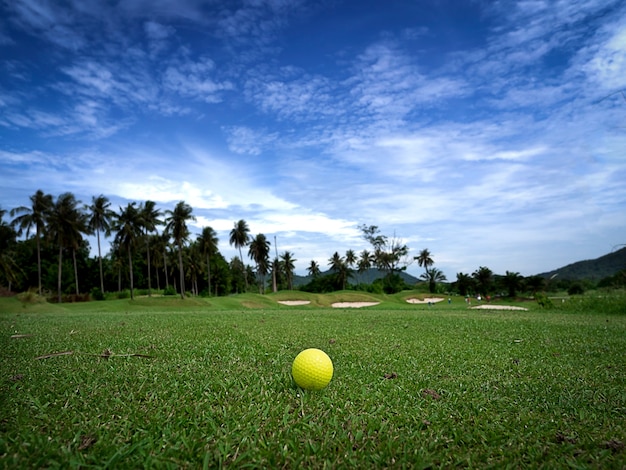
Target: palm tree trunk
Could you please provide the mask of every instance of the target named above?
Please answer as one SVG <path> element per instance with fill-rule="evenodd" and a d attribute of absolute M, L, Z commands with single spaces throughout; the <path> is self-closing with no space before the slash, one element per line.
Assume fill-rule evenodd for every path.
<path fill-rule="evenodd" d="M 239 250 L 241 263 L 242 267 L 242 271 L 244 278 L 246 292 L 248 291 L 248 287 L 247 274 L 245 266 L 242 255 L 241 246 L 239 246 Z"/>
<path fill-rule="evenodd" d="M 37 234 L 36 238 L 37 250 L 38 272 L 38 291 L 39 295 L 42 295 L 42 281 L 41 258 L 40 237 L 39 229 L 37 226 Z"/>
<path fill-rule="evenodd" d="M 62 285 L 62 248 L 61 244 L 59 248 L 58 265 L 58 282 L 57 286 L 58 290 L 58 303 L 61 303 L 62 301 L 61 289 Z"/>
<path fill-rule="evenodd" d="M 167 268 L 167 252 L 168 251 L 164 250 L 164 269 L 165 275 L 166 289 L 170 288 L 169 287 L 168 266 Z"/>
<path fill-rule="evenodd" d="M 183 268 L 182 251 L 182 247 L 180 243 L 178 245 L 179 269 L 180 286 L 181 286 L 180 290 L 181 298 L 183 299 L 185 298 L 184 283 L 184 272 Z"/>
<path fill-rule="evenodd" d="M 148 240 L 146 240 L 147 256 L 148 277 L 148 296 L 151 296 L 151 266 L 150 249 Z"/>
<path fill-rule="evenodd" d="M 130 244 L 127 249 L 128 253 L 129 268 L 130 282 L 130 294 L 131 300 L 134 300 L 134 288 L 133 269 L 131 251 Z"/>
<path fill-rule="evenodd" d="M 98 252 L 99 266 L 100 276 L 101 290 L 102 294 L 104 294 L 103 271 L 102 262 L 100 241 L 99 230 L 97 230 L 97 234 Z"/>
<path fill-rule="evenodd" d="M 79 295 L 79 291 L 78 274 L 77 268 L 76 253 L 76 249 L 72 247 L 73 262 L 74 266 L 75 286 L 76 293 L 77 297 Z"/>
<path fill-rule="evenodd" d="M 210 256 L 207 252 L 207 264 L 208 282 L 208 289 L 209 297 L 211 294 L 211 280 L 210 261 Z"/>

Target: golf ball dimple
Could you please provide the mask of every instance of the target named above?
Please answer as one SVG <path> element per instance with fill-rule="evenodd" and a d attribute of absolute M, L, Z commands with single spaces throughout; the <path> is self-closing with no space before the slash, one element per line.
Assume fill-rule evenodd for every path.
<path fill-rule="evenodd" d="M 299 387 L 308 390 L 320 390 L 326 387 L 331 381 L 333 374 L 333 365 L 331 359 L 324 351 L 314 348 L 310 348 L 299 353 L 294 360 L 292 366 L 292 375 L 294 380 Z"/>

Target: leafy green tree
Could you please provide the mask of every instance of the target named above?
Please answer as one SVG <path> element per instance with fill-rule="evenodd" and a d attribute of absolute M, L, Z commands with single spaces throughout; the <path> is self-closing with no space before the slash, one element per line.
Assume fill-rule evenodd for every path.
<path fill-rule="evenodd" d="M 133 266 L 132 251 L 137 241 L 142 234 L 141 215 L 137 207 L 135 202 L 130 202 L 124 209 L 120 208 L 120 212 L 117 217 L 114 223 L 113 230 L 116 232 L 115 241 L 119 248 L 126 251 L 128 259 L 130 288 L 130 293 L 131 299 L 134 299 L 134 279 Z"/>
<path fill-rule="evenodd" d="M 320 267 L 319 265 L 315 260 L 311 260 L 309 267 L 308 266 L 307 271 L 311 277 L 312 276 L 315 280 L 321 273 Z"/>
<path fill-rule="evenodd" d="M 269 259 L 270 247 L 270 243 L 264 234 L 259 234 L 251 240 L 249 244 L 249 256 L 256 262 L 257 275 L 259 279 L 259 293 L 264 294 L 265 292 L 265 277 L 269 271 L 269 267 L 270 263 Z"/>
<path fill-rule="evenodd" d="M 491 292 L 493 281 L 493 272 L 489 268 L 480 266 L 472 275 L 475 281 L 478 290 L 483 296 L 488 294 Z"/>
<path fill-rule="evenodd" d="M 110 209 L 111 204 L 108 198 L 102 195 L 96 197 L 92 197 L 92 204 L 88 207 L 89 215 L 88 226 L 91 231 L 95 231 L 97 237 L 100 280 L 100 288 L 103 295 L 105 291 L 101 249 L 100 233 L 101 231 L 107 236 L 109 236 L 111 232 L 111 225 L 116 215 L 115 212 Z"/>
<path fill-rule="evenodd" d="M 206 259 L 207 274 L 208 290 L 210 296 L 212 292 L 211 279 L 211 257 L 217 253 L 219 240 L 218 239 L 217 234 L 213 228 L 209 227 L 204 227 L 200 236 L 198 236 L 197 240 L 200 246 L 200 249 L 203 255 Z"/>
<path fill-rule="evenodd" d="M 398 283 L 396 279 L 391 282 L 395 273 L 406 269 L 408 262 L 406 259 L 410 248 L 394 235 L 392 238 L 382 235 L 377 226 L 371 226 L 361 225 L 360 228 L 363 234 L 363 238 L 371 244 L 374 250 L 373 256 L 374 260 L 374 265 L 380 270 L 386 273 L 388 279 L 387 290 L 391 292 L 398 286 L 402 285 L 402 282 Z"/>
<path fill-rule="evenodd" d="M 18 236 L 21 236 L 25 229 L 26 237 L 28 238 L 31 230 L 34 226 L 37 249 L 38 281 L 38 293 L 42 296 L 42 274 L 41 251 L 41 239 L 46 229 L 47 219 L 53 206 L 53 197 L 44 193 L 42 190 L 38 190 L 34 195 L 30 197 L 31 203 L 31 207 L 21 206 L 10 211 L 11 216 L 22 214 L 12 221 L 12 225 L 19 227 Z"/>
<path fill-rule="evenodd" d="M 245 265 L 243 260 L 242 251 L 242 247 L 247 246 L 250 240 L 250 236 L 249 234 L 250 230 L 246 221 L 242 219 L 234 223 L 234 227 L 230 233 L 229 244 L 236 247 L 239 251 L 242 273 L 244 277 L 245 287 L 247 291 L 248 286 L 247 277 L 245 271 Z"/>
<path fill-rule="evenodd" d="M 184 243 L 188 240 L 189 232 L 186 222 L 196 220 L 192 213 L 192 208 L 182 200 L 175 207 L 173 211 L 171 210 L 166 211 L 167 216 L 166 223 L 166 229 L 171 235 L 178 250 L 180 289 L 181 298 L 185 299 L 184 276 L 184 269 L 182 252 Z"/>
<path fill-rule="evenodd" d="M 72 193 L 68 192 L 60 195 L 54 204 L 48 216 L 48 235 L 57 242 L 59 250 L 58 259 L 58 267 L 57 288 L 58 302 L 62 302 L 62 272 L 63 248 L 71 248 L 73 257 L 76 294 L 79 294 L 78 278 L 76 258 L 76 251 L 81 243 L 83 234 L 88 232 L 86 214 L 82 213 L 79 208 L 79 202 Z"/>
<path fill-rule="evenodd" d="M 433 269 L 428 270 L 420 276 L 423 279 L 428 282 L 429 286 L 429 293 L 435 293 L 436 289 L 437 283 L 444 282 L 447 280 L 443 272 L 436 268 L 431 268 Z"/>
<path fill-rule="evenodd" d="M 293 290 L 293 275 L 295 267 L 294 263 L 298 260 L 293 258 L 293 253 L 289 252 L 290 251 L 286 251 L 281 254 L 280 259 L 282 267 L 286 276 L 289 290 Z"/>
<path fill-rule="evenodd" d="M 148 200 L 139 207 L 140 214 L 141 225 L 144 232 L 146 243 L 147 260 L 148 282 L 148 295 L 151 296 L 151 265 L 150 234 L 157 232 L 157 227 L 163 224 L 163 221 L 158 218 L 163 214 L 156 208 L 156 202 Z"/>

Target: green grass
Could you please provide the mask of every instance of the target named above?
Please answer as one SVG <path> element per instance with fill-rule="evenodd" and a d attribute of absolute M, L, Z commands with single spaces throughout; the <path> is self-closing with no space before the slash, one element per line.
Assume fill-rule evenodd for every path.
<path fill-rule="evenodd" d="M 23 303 L 16 299 L 0 299 L 0 468 L 187 468 L 246 467 L 377 468 L 381 467 L 446 468 L 454 467 L 497 468 L 624 468 L 626 464 L 626 315 L 605 314 L 599 302 L 590 302 L 585 312 L 579 302 L 545 311 L 527 302 L 528 312 L 468 310 L 460 297 L 431 307 L 404 302 L 413 292 L 389 296 L 341 292 L 326 296 L 283 292 L 266 296 L 244 295 L 215 299 L 146 298 L 59 305 Z M 290 366 L 297 353 L 310 346 L 324 349 L 334 361 L 335 374 L 328 388 L 320 392 L 305 392 L 292 385 Z M 381 301 L 380 305 L 363 309 L 327 309 L 334 301 Z M 281 307 L 276 300 L 311 300 L 306 307 Z M 73 354 L 39 359 L 35 357 L 66 350 Z"/>

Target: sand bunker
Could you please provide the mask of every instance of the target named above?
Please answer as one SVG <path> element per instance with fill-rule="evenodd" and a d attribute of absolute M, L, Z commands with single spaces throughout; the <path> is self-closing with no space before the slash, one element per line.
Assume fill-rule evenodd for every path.
<path fill-rule="evenodd" d="M 381 302 L 341 302 L 337 303 L 333 303 L 331 306 L 334 308 L 358 308 L 372 306 L 377 305 Z"/>
<path fill-rule="evenodd" d="M 444 300 L 443 298 L 427 298 L 423 299 L 411 298 L 406 300 L 407 303 L 416 304 L 424 304 L 440 302 Z"/>
<path fill-rule="evenodd" d="M 501 305 L 485 304 L 483 305 L 478 306 L 474 307 L 471 307 L 471 309 L 475 309 L 496 310 L 516 310 L 527 311 L 528 309 L 526 308 L 514 306 Z"/>
<path fill-rule="evenodd" d="M 289 306 L 297 306 L 310 304 L 312 302 L 305 300 L 289 300 L 287 301 L 278 301 L 279 304 L 281 304 Z"/>

